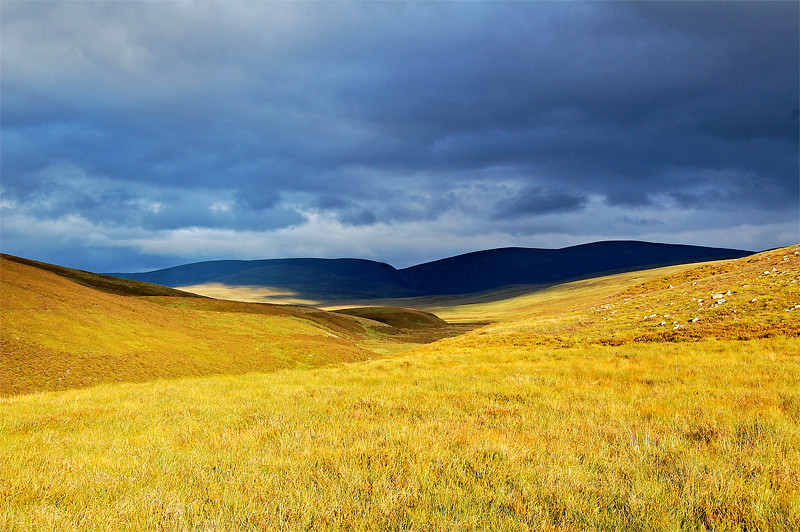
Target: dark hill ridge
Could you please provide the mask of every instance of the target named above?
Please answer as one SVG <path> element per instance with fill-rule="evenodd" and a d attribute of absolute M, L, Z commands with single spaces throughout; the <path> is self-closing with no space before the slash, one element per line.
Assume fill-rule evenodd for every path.
<path fill-rule="evenodd" d="M 633 241 L 607 241 L 567 247 L 561 249 L 505 248 L 474 252 L 419 265 L 402 270 L 410 286 L 430 295 L 468 293 L 492 289 L 507 285 L 526 284 L 548 284 L 605 273 L 628 271 L 668 265 L 737 258 L 753 254 L 747 251 L 684 245 L 661 244 Z"/>
<path fill-rule="evenodd" d="M 122 278 L 176 287 L 208 283 L 220 283 L 236 286 L 250 285 L 276 287 L 292 291 L 304 298 L 326 301 L 339 301 L 451 294 L 466 294 L 518 284 L 549 284 L 606 273 L 628 271 L 677 264 L 737 258 L 749 255 L 753 252 L 732 249 L 627 241 L 606 241 L 557 249 L 505 248 L 474 252 L 398 270 L 387 264 L 363 259 L 275 259 L 244 261 L 225 260 L 195 263 L 146 273 L 110 274 Z"/>
<path fill-rule="evenodd" d="M 276 287 L 295 292 L 304 299 L 337 301 L 381 297 L 410 297 L 424 294 L 405 284 L 402 274 L 390 265 L 364 259 L 332 259 L 298 258 L 294 259 L 275 259 L 240 261 L 228 260 L 194 263 L 151 272 L 126 274 L 120 273 L 109 274 L 120 278 L 149 282 L 172 287 L 187 286 L 208 283 L 219 283 L 236 286 L 250 285 Z"/>

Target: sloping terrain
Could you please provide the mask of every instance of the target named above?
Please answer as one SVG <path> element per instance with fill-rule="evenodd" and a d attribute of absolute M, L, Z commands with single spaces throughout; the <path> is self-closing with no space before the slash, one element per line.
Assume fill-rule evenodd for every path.
<path fill-rule="evenodd" d="M 465 320 L 471 310 L 501 316 L 499 323 L 388 358 L 299 370 L 101 385 L 89 389 L 0 397 L 0 530 L 51 530 L 543 530 L 707 530 L 796 532 L 800 517 L 800 341 L 798 337 L 800 246 L 736 260 L 671 271 L 661 276 L 617 276 L 542 290 L 535 300 L 514 301 L 511 308 L 456 308 Z M 197 313 L 224 303 L 206 299 L 150 298 Z M 243 313 L 245 306 L 228 302 L 230 314 Z M 359 324 L 376 321 L 358 316 Z"/>
<path fill-rule="evenodd" d="M 704 339 L 743 339 L 783 336 L 795 338 L 800 334 L 800 245 L 761 253 L 740 259 L 708 264 L 693 268 L 675 268 L 676 272 L 624 287 L 624 283 L 617 283 L 618 292 L 591 298 L 592 285 L 603 282 L 603 278 L 554 287 L 553 292 L 561 295 L 559 300 L 538 308 L 517 306 L 517 317 L 472 332 L 452 341 L 460 344 L 464 342 L 519 345 L 584 345 L 588 343 L 617 345 L 630 342 L 669 342 Z M 626 274 L 605 279 L 612 282 L 626 279 Z M 470 315 L 463 307 L 459 312 L 462 319 L 469 319 Z M 440 308 L 436 313 L 449 318 L 448 309 Z M 486 309 L 478 306 L 473 309 L 478 317 Z M 534 301 L 539 297 L 535 294 L 528 299 Z"/>
<path fill-rule="evenodd" d="M 551 284 L 613 272 L 632 271 L 659 266 L 735 258 L 751 254 L 746 251 L 717 248 L 625 241 L 595 243 L 554 250 L 547 249 L 507 248 L 476 252 L 398 270 L 387 264 L 357 259 L 281 259 L 250 261 L 214 261 L 190 264 L 146 273 L 117 273 L 119 277 L 193 290 L 200 294 L 252 301 L 271 302 L 305 301 L 315 305 L 348 301 L 450 294 L 469 294 L 512 285 Z"/>
<path fill-rule="evenodd" d="M 3 261 L 9 261 L 31 266 L 36 268 L 54 273 L 81 285 L 108 293 L 127 296 L 164 296 L 187 297 L 202 297 L 196 294 L 156 284 L 138 281 L 131 281 L 117 277 L 94 273 L 31 260 L 6 254 L 0 254 Z"/>
<path fill-rule="evenodd" d="M 391 330 L 341 314 L 334 314 L 310 308 L 241 303 L 200 298 L 193 295 L 176 297 L 180 292 L 127 281 L 118 286 L 101 277 L 105 291 L 84 285 L 95 281 L 91 274 L 22 260 L 3 257 L 0 261 L 0 329 L 2 333 L 0 363 L 0 395 L 86 386 L 104 382 L 143 381 L 159 378 L 272 370 L 360 360 L 424 341 L 430 341 L 453 334 L 446 326 L 409 338 L 400 330 Z M 73 282 L 79 275 L 85 284 Z"/>

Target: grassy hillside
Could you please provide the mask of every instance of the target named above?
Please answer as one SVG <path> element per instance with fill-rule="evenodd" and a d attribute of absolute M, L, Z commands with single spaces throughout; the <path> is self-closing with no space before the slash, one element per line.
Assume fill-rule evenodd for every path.
<path fill-rule="evenodd" d="M 63 269 L 3 258 L 0 264 L 1 339 L 0 395 L 87 386 L 103 382 L 142 381 L 158 378 L 273 370 L 289 367 L 311 367 L 332 363 L 361 360 L 453 334 L 445 328 L 412 338 L 362 323 L 351 317 L 303 307 L 282 307 L 173 296 L 124 297 L 72 282 L 74 269 L 62 277 Z M 148 294 L 160 291 L 132 282 L 127 282 L 125 293 Z M 167 294 L 180 292 L 164 289 Z"/>
<path fill-rule="evenodd" d="M 108 293 L 129 296 L 164 296 L 187 297 L 200 297 L 196 294 L 155 284 L 128 280 L 106 275 L 98 274 L 35 261 L 6 254 L 0 254 L 3 266 L 11 261 L 54 273 L 81 285 Z"/>
<path fill-rule="evenodd" d="M 638 271 L 600 276 L 594 278 L 551 285 L 518 285 L 466 295 L 446 295 L 364 301 L 359 303 L 376 306 L 387 305 L 419 309 L 432 313 L 451 323 L 476 323 L 486 325 L 491 323 L 513 321 L 547 315 L 556 315 L 569 310 L 593 304 L 604 297 L 611 296 L 639 283 L 696 268 L 698 264 L 684 264 Z M 322 308 L 334 310 L 349 307 L 340 305 L 329 305 Z"/>
<path fill-rule="evenodd" d="M 91 388 L 0 398 L 0 529 L 7 530 L 485 530 L 489 531 L 664 530 L 795 531 L 800 518 L 800 341 L 798 337 L 800 246 L 721 264 L 712 264 L 621 287 L 615 294 L 608 285 L 573 286 L 567 300 L 545 298 L 515 321 L 509 314 L 499 323 L 388 358 L 315 368 L 95 386 Z M 157 298 L 165 305 L 182 306 L 195 313 L 218 301 Z M 230 312 L 248 315 L 234 302 Z"/>
<path fill-rule="evenodd" d="M 285 288 L 274 288 L 266 286 L 250 285 L 230 285 L 216 282 L 193 285 L 180 286 L 181 290 L 212 298 L 245 302 L 315 306 L 321 301 L 301 297 L 299 293 Z"/>
<path fill-rule="evenodd" d="M 518 314 L 520 318 L 508 323 L 500 323 L 470 334 L 485 336 L 495 341 L 521 342 L 525 344 L 556 342 L 567 345 L 583 345 L 587 343 L 616 344 L 632 341 L 673 341 L 717 338 L 744 339 L 778 335 L 797 337 L 800 325 L 800 249 L 796 246 L 754 255 L 743 259 L 709 264 L 689 269 L 676 268 L 670 275 L 653 278 L 612 294 L 595 291 L 595 287 L 608 288 L 623 280 L 626 276 L 605 278 L 561 286 L 515 303 L 543 302 L 543 296 L 563 295 L 557 301 L 542 308 L 522 307 Z M 450 318 L 447 312 L 441 312 L 442 316 Z"/>

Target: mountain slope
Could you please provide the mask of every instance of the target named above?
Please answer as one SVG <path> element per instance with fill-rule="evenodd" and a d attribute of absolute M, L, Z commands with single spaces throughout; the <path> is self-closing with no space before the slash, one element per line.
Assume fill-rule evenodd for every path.
<path fill-rule="evenodd" d="M 748 255 L 747 251 L 717 248 L 624 241 L 591 243 L 560 249 L 505 248 L 470 253 L 398 270 L 385 263 L 356 259 L 281 259 L 250 261 L 216 261 L 197 263 L 144 273 L 112 274 L 124 278 L 178 287 L 216 284 L 215 289 L 240 286 L 263 287 L 288 292 L 297 298 L 318 302 L 328 302 L 450 294 L 466 294 L 518 284 L 549 284 L 611 272 L 630 271 L 667 265 L 736 258 Z"/>

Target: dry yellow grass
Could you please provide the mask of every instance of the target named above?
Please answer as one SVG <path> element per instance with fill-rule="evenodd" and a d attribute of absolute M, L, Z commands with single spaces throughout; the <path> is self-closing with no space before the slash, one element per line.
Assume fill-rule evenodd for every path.
<path fill-rule="evenodd" d="M 5 530 L 748 530 L 794 531 L 800 516 L 800 390 L 800 369 L 795 340 L 779 339 L 547 349 L 454 348 L 445 341 L 404 357 L 319 369 L 102 386 L 87 389 L 0 399 L 0 526 Z"/>
<path fill-rule="evenodd" d="M 310 308 L 252 304 L 183 297 L 127 297 L 99 291 L 76 283 L 56 273 L 27 264 L 2 259 L 0 282 L 0 329 L 2 333 L 0 363 L 0 395 L 88 386 L 104 382 L 136 382 L 159 378 L 274 370 L 282 368 L 311 367 L 346 361 L 364 360 L 450 335 L 451 331 L 443 329 L 409 335 L 402 331 L 384 329 L 346 316 Z"/>
<path fill-rule="evenodd" d="M 570 301 L 556 299 L 520 320 L 509 320 L 384 359 L 315 368 L 95 386 L 89 389 L 0 397 L 0 530 L 21 530 L 547 530 L 758 530 L 795 531 L 800 520 L 800 348 L 798 337 L 797 247 L 719 265 L 708 266 L 633 287 L 623 283 L 617 294 L 573 291 Z M 649 309 L 672 302 L 681 327 L 659 337 Z M 705 293 L 722 300 L 689 323 Z M 200 307 L 218 302 L 166 300 L 162 303 Z"/>
<path fill-rule="evenodd" d="M 566 291 L 553 290 L 551 296 L 563 295 L 555 304 L 544 304 L 528 313 L 532 317 L 499 323 L 470 334 L 490 337 L 493 342 L 552 343 L 571 345 L 590 343 L 617 344 L 632 341 L 675 341 L 720 338 L 739 339 L 756 338 L 776 335 L 796 338 L 800 332 L 800 246 L 793 246 L 733 261 L 708 264 L 648 280 L 631 286 L 614 277 L 598 279 L 604 290 L 596 291 L 592 286 L 580 291 L 579 284 Z M 607 295 L 614 282 L 618 293 Z"/>

